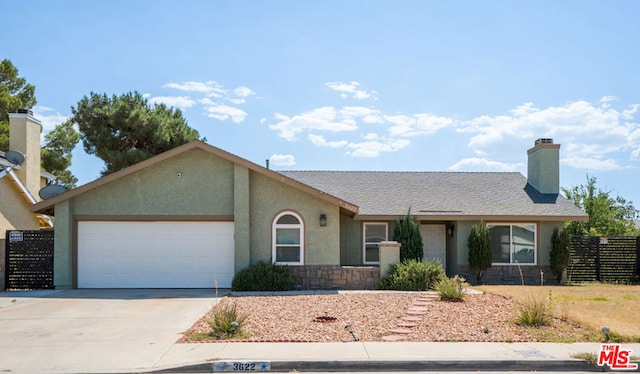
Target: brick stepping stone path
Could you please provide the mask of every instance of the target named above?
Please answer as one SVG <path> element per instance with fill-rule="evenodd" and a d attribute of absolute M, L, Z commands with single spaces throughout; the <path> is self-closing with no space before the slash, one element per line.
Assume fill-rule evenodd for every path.
<path fill-rule="evenodd" d="M 397 323 L 398 328 L 399 327 L 403 327 L 410 328 L 419 326 L 419 323 L 413 322 L 399 322 L 401 323 Z"/>
<path fill-rule="evenodd" d="M 410 329 L 397 328 L 395 329 L 390 330 L 391 333 L 396 334 L 409 334 L 413 331 Z"/>
<path fill-rule="evenodd" d="M 415 316 L 418 315 L 425 315 L 428 313 L 425 311 L 420 311 L 410 310 L 406 312 L 406 314 Z"/>
<path fill-rule="evenodd" d="M 387 335 L 382 337 L 383 340 L 391 342 L 395 342 L 405 340 L 406 338 L 405 336 L 397 335 Z"/>
<path fill-rule="evenodd" d="M 422 319 L 421 317 L 411 316 L 403 316 L 405 317 L 401 317 L 401 320 L 414 322 L 418 322 L 422 321 Z"/>
<path fill-rule="evenodd" d="M 422 306 L 426 306 L 430 305 L 432 301 L 416 301 L 411 305 L 419 307 Z"/>
<path fill-rule="evenodd" d="M 383 336 L 381 340 L 392 342 L 406 340 L 407 335 L 411 334 L 413 330 L 412 329 L 419 326 L 419 324 L 422 320 L 422 316 L 427 314 L 429 309 L 428 307 L 434 302 L 440 299 L 438 295 L 434 294 L 422 294 L 414 300 L 411 306 L 409 306 L 405 312 L 405 316 L 400 317 L 401 321 L 397 323 L 397 327 L 388 331 L 392 334 Z"/>

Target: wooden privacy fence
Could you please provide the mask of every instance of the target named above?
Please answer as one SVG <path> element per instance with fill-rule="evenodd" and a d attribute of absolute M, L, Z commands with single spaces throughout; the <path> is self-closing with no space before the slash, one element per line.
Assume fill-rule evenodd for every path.
<path fill-rule="evenodd" d="M 28 289 L 54 289 L 53 278 L 54 230 L 32 230 L 28 231 L 16 230 L 11 230 L 6 232 L 6 275 L 5 286 L 7 290 Z"/>
<path fill-rule="evenodd" d="M 569 266 L 567 270 L 567 277 L 570 282 L 587 282 L 594 281 L 627 283 L 639 281 L 640 273 L 640 237 L 605 237 L 583 236 L 573 236 L 571 240 L 571 256 Z"/>

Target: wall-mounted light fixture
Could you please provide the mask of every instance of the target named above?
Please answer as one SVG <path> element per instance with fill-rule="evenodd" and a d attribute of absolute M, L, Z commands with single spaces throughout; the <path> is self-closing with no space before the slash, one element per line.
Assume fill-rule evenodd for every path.
<path fill-rule="evenodd" d="M 326 214 L 322 213 L 319 218 L 319 223 L 321 227 L 325 227 L 327 224 L 327 218 Z"/>
<path fill-rule="evenodd" d="M 454 233 L 455 226 L 453 224 L 449 224 L 447 228 L 447 232 L 450 237 L 453 237 Z"/>

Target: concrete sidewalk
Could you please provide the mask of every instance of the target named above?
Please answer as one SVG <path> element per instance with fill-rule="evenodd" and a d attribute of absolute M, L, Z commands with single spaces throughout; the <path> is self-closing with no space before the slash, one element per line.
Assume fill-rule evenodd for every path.
<path fill-rule="evenodd" d="M 270 361 L 272 371 L 459 371 L 603 371 L 586 362 L 571 357 L 578 353 L 588 353 L 597 354 L 600 347 L 600 343 L 575 343 L 571 344 L 551 343 L 422 343 L 350 342 L 348 343 L 219 343 L 197 344 L 175 344 L 155 366 L 154 372 L 212 372 L 213 361 L 232 361 L 236 360 L 259 361 Z M 640 344 L 626 344 L 622 347 L 640 353 Z"/>

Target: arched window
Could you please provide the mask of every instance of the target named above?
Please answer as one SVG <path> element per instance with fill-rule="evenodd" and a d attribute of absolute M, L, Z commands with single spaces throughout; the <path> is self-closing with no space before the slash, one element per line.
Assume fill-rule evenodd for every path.
<path fill-rule="evenodd" d="M 299 215 L 290 211 L 286 211 L 277 215 L 274 220 L 272 226 L 272 259 L 275 264 L 288 265 L 302 265 L 304 262 L 303 256 L 304 252 L 304 227 L 303 222 Z"/>

